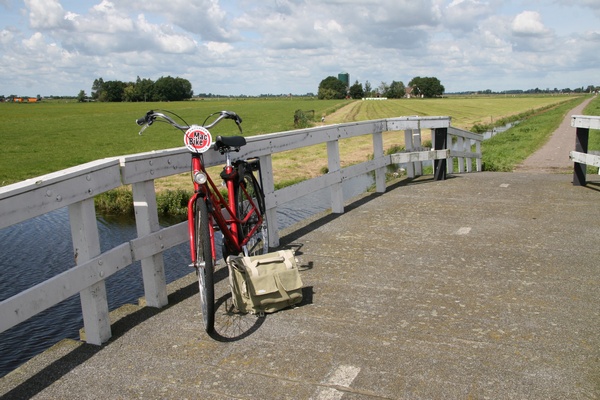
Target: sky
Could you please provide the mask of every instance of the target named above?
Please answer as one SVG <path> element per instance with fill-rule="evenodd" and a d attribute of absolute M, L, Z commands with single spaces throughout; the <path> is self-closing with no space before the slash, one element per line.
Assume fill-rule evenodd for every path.
<path fill-rule="evenodd" d="M 479 90 L 554 89 L 600 86 L 600 0 L 228 0 L 0 0 L 0 95 L 41 96 L 75 96 L 83 89 L 89 96 L 94 79 L 134 82 L 137 78 L 156 80 L 163 76 L 181 77 L 190 81 L 195 94 L 208 93 L 227 95 L 292 94 L 317 93 L 320 80 L 346 72 L 351 82 L 368 83 L 374 88 L 384 82 L 401 81 L 406 85 L 416 76 L 438 78 L 448 93 Z"/>

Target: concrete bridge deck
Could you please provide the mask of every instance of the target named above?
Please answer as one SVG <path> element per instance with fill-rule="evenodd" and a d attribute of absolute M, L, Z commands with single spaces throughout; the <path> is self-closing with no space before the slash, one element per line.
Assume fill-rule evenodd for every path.
<path fill-rule="evenodd" d="M 258 319 L 253 316 L 234 318 L 223 314 L 228 301 L 225 272 L 219 270 L 217 334 L 211 338 L 202 331 L 195 278 L 190 276 L 170 285 L 170 306 L 160 310 L 134 306 L 124 307 L 113 313 L 113 339 L 101 347 L 65 340 L 0 380 L 1 399 L 232 399 L 375 399 L 382 398 L 405 399 L 600 399 L 600 206 L 600 178 L 591 176 L 587 187 L 573 187 L 571 174 L 482 173 L 456 176 L 435 183 L 429 176 L 397 183 L 382 195 L 370 194 L 349 205 L 344 215 L 323 215 L 289 231 L 281 238 L 285 246 L 297 248 L 306 294 L 303 305 Z"/>

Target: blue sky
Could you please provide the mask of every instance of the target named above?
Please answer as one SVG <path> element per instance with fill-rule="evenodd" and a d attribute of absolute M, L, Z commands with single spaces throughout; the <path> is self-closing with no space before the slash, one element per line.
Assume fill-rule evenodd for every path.
<path fill-rule="evenodd" d="M 190 80 L 195 93 L 242 94 L 246 95 L 317 92 L 319 82 L 328 76 L 348 71 L 352 83 L 369 81 L 372 87 L 395 81 L 409 82 L 414 76 L 433 76 L 439 78 L 447 91 L 574 88 L 600 84 L 600 0 L 419 0 L 111 0 L 0 0 L 0 95 L 77 95 L 81 89 L 90 95 L 93 79 L 135 81 L 137 76 L 154 80 L 162 76 L 177 76 Z"/>

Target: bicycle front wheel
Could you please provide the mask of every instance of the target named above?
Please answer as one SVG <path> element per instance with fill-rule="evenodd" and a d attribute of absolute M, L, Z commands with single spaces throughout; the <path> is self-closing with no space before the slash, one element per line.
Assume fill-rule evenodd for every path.
<path fill-rule="evenodd" d="M 195 241 L 196 257 L 195 264 L 199 285 L 200 303 L 204 325 L 206 332 L 212 332 L 214 328 L 215 303 L 214 298 L 214 281 L 213 277 L 214 269 L 210 238 L 208 209 L 206 202 L 203 198 L 197 198 L 195 205 Z"/>
<path fill-rule="evenodd" d="M 248 238 L 244 251 L 249 256 L 268 253 L 269 247 L 267 218 L 265 211 L 264 195 L 256 179 L 252 173 L 246 172 L 242 180 L 236 188 L 237 217 L 242 221 L 239 231 L 240 241 L 241 242 Z"/>

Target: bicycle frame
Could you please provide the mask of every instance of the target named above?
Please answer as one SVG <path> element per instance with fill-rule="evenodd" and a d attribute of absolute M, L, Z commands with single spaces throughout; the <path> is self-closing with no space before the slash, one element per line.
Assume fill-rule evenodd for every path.
<path fill-rule="evenodd" d="M 207 178 L 206 184 L 199 184 L 194 181 L 194 193 L 188 201 L 188 228 L 190 243 L 190 251 L 192 263 L 196 261 L 195 232 L 195 202 L 200 197 L 206 201 L 209 207 L 209 227 L 212 258 L 216 261 L 217 250 L 215 243 L 216 226 L 223 233 L 225 243 L 231 251 L 237 254 L 242 252 L 245 245 L 256 232 L 263 221 L 257 206 L 248 194 L 247 189 L 240 185 L 240 189 L 244 190 L 244 197 L 249 203 L 251 207 L 249 212 L 244 216 L 238 216 L 235 194 L 236 183 L 239 178 L 238 173 L 232 165 L 229 154 L 227 153 L 227 161 L 224 169 L 224 173 L 228 194 L 226 200 L 205 170 L 201 154 L 192 154 L 192 175 L 197 172 L 203 172 Z M 247 235 L 240 241 L 238 228 L 240 224 L 248 221 L 254 213 L 258 216 L 259 221 Z M 224 217 L 224 211 L 228 217 Z"/>

